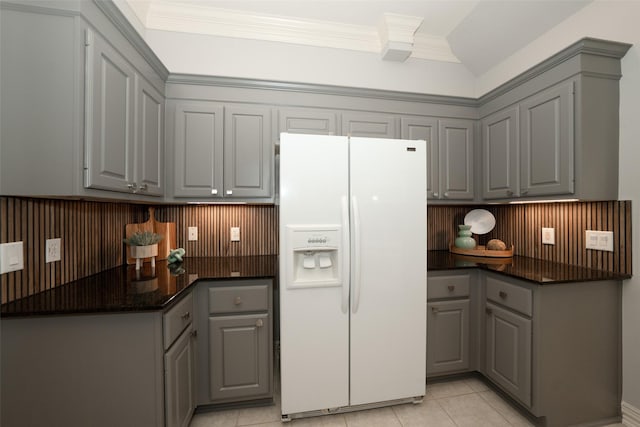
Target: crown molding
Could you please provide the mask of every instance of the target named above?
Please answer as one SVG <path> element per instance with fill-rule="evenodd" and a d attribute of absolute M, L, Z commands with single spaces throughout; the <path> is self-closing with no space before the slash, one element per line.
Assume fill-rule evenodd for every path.
<path fill-rule="evenodd" d="M 414 39 L 412 57 L 420 59 L 442 61 L 442 62 L 461 63 L 461 62 L 452 51 L 450 46 L 445 37 L 433 36 L 421 33 L 416 33 Z"/>

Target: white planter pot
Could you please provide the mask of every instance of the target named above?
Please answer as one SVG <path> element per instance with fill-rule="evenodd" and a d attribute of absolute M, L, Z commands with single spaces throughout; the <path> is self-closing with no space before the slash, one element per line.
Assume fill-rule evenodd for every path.
<path fill-rule="evenodd" d="M 130 251 L 131 257 L 136 259 L 136 270 L 140 270 L 140 266 L 144 259 L 151 258 L 152 268 L 155 268 L 155 258 L 158 254 L 158 247 L 157 243 L 152 245 L 144 246 L 130 246 Z"/>

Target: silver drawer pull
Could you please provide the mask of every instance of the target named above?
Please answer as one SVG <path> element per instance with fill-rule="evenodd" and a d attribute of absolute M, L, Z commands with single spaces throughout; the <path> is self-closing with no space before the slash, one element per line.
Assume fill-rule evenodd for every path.
<path fill-rule="evenodd" d="M 233 191 L 231 190 L 227 190 L 226 193 L 226 195 L 232 195 L 233 193 Z"/>
<path fill-rule="evenodd" d="M 216 195 L 218 194 L 218 190 L 216 189 L 211 189 L 211 193 L 212 195 Z"/>
<path fill-rule="evenodd" d="M 455 286 L 453 285 L 448 285 L 447 287 L 449 291 L 449 292 L 453 292 L 455 290 Z"/>
<path fill-rule="evenodd" d="M 190 312 L 185 312 L 181 317 L 182 320 L 187 320 L 189 319 L 191 315 L 190 316 Z"/>
<path fill-rule="evenodd" d="M 485 310 L 486 314 L 491 315 L 493 311 L 491 308 L 486 308 Z"/>
<path fill-rule="evenodd" d="M 507 293 L 504 291 L 499 291 L 499 297 L 503 299 L 506 299 L 507 297 Z"/>
<path fill-rule="evenodd" d="M 257 321 L 256 319 L 256 327 L 263 327 L 263 321 L 262 319 L 258 319 Z"/>
<path fill-rule="evenodd" d="M 235 297 L 234 302 L 235 305 L 240 305 L 242 302 L 241 297 L 237 296 L 239 297 Z"/>
<path fill-rule="evenodd" d="M 147 191 L 148 189 L 148 185 L 146 183 L 139 185 L 139 189 L 142 191 Z"/>
<path fill-rule="evenodd" d="M 433 313 L 438 313 L 439 311 L 438 307 L 432 306 L 431 309 Z"/>

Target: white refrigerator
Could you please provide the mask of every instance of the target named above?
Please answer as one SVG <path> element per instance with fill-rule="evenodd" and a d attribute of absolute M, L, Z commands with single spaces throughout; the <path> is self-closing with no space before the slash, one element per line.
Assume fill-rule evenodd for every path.
<path fill-rule="evenodd" d="M 426 391 L 426 141 L 413 141 L 333 136 L 283 134 L 280 139 L 279 289 L 280 297 L 281 398 L 283 420 L 310 415 L 348 411 L 409 401 L 419 401 Z"/>

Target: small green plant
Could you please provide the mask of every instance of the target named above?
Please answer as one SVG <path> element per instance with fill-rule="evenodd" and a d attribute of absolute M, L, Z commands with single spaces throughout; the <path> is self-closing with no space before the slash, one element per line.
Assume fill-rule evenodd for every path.
<path fill-rule="evenodd" d="M 130 236 L 129 238 L 123 239 L 124 243 L 125 243 L 131 246 L 147 246 L 155 244 L 162 240 L 163 236 L 153 232 L 149 231 L 142 232 L 137 232 Z"/>

